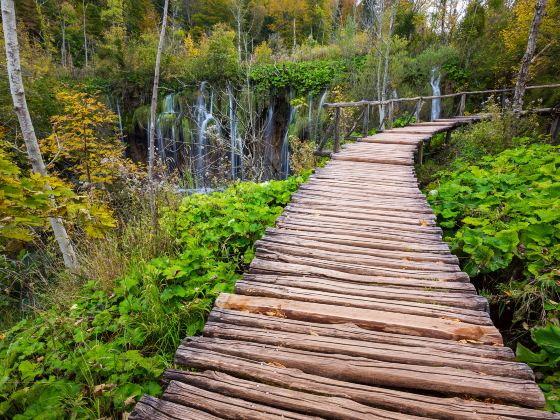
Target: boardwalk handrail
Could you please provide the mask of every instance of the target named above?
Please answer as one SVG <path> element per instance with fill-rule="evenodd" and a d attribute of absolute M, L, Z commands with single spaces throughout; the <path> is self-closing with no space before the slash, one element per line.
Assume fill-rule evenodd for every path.
<path fill-rule="evenodd" d="M 422 100 L 428 100 L 442 98 L 448 98 L 462 96 L 481 94 L 504 93 L 514 91 L 514 88 L 504 88 L 500 89 L 495 89 L 475 91 L 463 91 L 449 94 L 425 96 L 421 96 L 405 98 L 400 98 L 388 99 L 384 101 L 376 101 L 364 100 L 348 102 L 325 103 L 323 106 L 327 108 L 334 108 L 357 107 L 369 105 L 372 106 L 402 102 L 410 102 Z M 556 84 L 551 84 L 527 86 L 525 90 L 538 89 L 547 89 L 560 88 L 560 83 L 554 83 Z"/>
<path fill-rule="evenodd" d="M 502 94 L 502 106 L 505 106 L 503 94 L 514 91 L 514 88 L 503 88 L 501 89 L 496 89 L 473 91 L 465 91 L 441 95 L 421 96 L 405 98 L 395 98 L 378 101 L 363 100 L 351 102 L 345 102 L 325 103 L 323 107 L 334 109 L 333 122 L 332 127 L 328 130 L 320 141 L 317 148 L 314 153 L 319 156 L 329 156 L 331 153 L 323 150 L 329 138 L 331 132 L 334 138 L 333 152 L 338 152 L 340 148 L 340 140 L 341 134 L 340 119 L 342 118 L 343 108 L 359 107 L 363 107 L 364 109 L 358 120 L 363 117 L 362 134 L 367 134 L 369 130 L 369 117 L 372 107 L 387 105 L 387 110 L 379 129 L 384 130 L 386 121 L 388 129 L 392 129 L 395 116 L 395 105 L 404 102 L 416 102 L 414 112 L 410 117 L 407 126 L 414 116 L 414 122 L 419 123 L 423 105 L 428 100 L 460 97 L 459 103 L 456 116 L 463 116 L 465 112 L 466 100 L 467 96 L 471 95 L 492 94 Z M 560 88 L 560 83 L 527 86 L 526 90 L 539 89 L 551 89 Z M 551 130 L 556 133 L 558 129 L 556 127 L 560 124 L 559 120 L 559 115 L 557 115 Z M 353 131 L 357 124 L 355 124 L 349 132 Z M 550 108 L 550 113 L 554 113 L 554 109 Z M 344 134 L 342 138 L 348 138 Z"/>

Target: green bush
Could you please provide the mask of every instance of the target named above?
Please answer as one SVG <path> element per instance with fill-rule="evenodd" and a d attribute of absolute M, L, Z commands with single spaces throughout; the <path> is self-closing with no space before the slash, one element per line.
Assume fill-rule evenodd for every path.
<path fill-rule="evenodd" d="M 263 184 L 239 183 L 225 191 L 206 195 L 195 195 L 185 198 L 178 214 L 166 214 L 163 223 L 164 228 L 172 230 L 182 252 L 174 258 L 161 257 L 139 265 L 117 282 L 117 286 L 110 292 L 101 289 L 94 279 L 82 289 L 81 297 L 70 308 L 56 307 L 21 322 L 0 336 L 0 417 L 19 419 L 36 418 L 99 418 L 105 416 L 118 416 L 132 406 L 138 397 L 144 393 L 156 394 L 161 391 L 157 379 L 170 363 L 177 346 L 185 336 L 200 333 L 216 296 L 223 291 L 231 291 L 234 282 L 252 259 L 254 243 L 274 221 L 304 178 L 299 177 Z"/>
<path fill-rule="evenodd" d="M 516 353 L 518 360 L 527 363 L 538 372 L 537 378 L 542 375 L 542 381 L 538 382 L 545 395 L 546 399 L 546 408 L 551 411 L 560 412 L 560 372 L 558 369 L 560 366 L 560 329 L 559 325 L 549 324 L 542 328 L 537 328 L 532 331 L 531 335 L 534 341 L 540 348 L 539 352 L 534 352 L 524 346 L 520 342 L 517 346 Z"/>
<path fill-rule="evenodd" d="M 460 256 L 464 270 L 472 276 L 498 272 L 500 281 L 483 285 L 494 290 L 493 299 L 503 305 L 510 305 L 516 308 L 514 321 L 538 322 L 544 320 L 546 314 L 545 305 L 549 300 L 557 301 L 560 275 L 560 148 L 545 144 L 534 144 L 506 150 L 497 155 L 482 157 L 475 166 L 461 160 L 454 164 L 455 170 L 437 173 L 439 180 L 427 187 L 428 199 L 438 218 L 440 226 L 445 229 L 445 237 L 454 252 Z"/>

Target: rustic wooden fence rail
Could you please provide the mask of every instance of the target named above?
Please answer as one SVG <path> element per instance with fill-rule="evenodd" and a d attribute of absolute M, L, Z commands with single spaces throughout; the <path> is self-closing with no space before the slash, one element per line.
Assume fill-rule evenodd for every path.
<path fill-rule="evenodd" d="M 465 115 L 465 110 L 468 96 L 500 94 L 500 105 L 505 108 L 505 94 L 509 92 L 513 92 L 515 88 L 503 88 L 501 89 L 496 89 L 473 91 L 465 91 L 449 94 L 390 99 L 383 101 L 363 100 L 351 102 L 324 103 L 324 107 L 334 109 L 333 121 L 331 127 L 325 130 L 325 134 L 319 142 L 315 154 L 319 156 L 329 156 L 331 152 L 323 150 L 332 134 L 333 140 L 333 148 L 332 152 L 337 153 L 340 149 L 341 131 L 340 122 L 342 118 L 344 108 L 351 108 L 362 107 L 363 110 L 358 119 L 362 119 L 362 135 L 366 136 L 369 130 L 369 119 L 372 109 L 379 107 L 386 106 L 385 118 L 379 128 L 384 129 L 385 122 L 387 125 L 387 129 L 392 129 L 395 117 L 395 104 L 410 102 L 415 102 L 414 110 L 406 124 L 414 117 L 416 123 L 421 122 L 421 114 L 423 106 L 426 101 L 437 99 L 453 98 L 460 97 L 456 113 L 452 116 L 460 117 Z M 554 114 L 554 118 L 551 126 L 551 134 L 555 137 L 558 133 L 560 113 L 558 109 L 552 108 L 543 108 L 538 110 L 541 114 Z M 545 89 L 553 89 L 560 88 L 560 83 L 528 86 L 526 90 Z M 357 123 L 349 130 L 349 134 L 357 127 Z M 346 133 L 343 138 L 349 138 Z"/>

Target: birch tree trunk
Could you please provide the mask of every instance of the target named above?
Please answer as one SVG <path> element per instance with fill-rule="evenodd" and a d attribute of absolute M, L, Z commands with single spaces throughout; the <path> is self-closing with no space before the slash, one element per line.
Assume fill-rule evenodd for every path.
<path fill-rule="evenodd" d="M 398 0 L 393 0 L 389 25 L 388 29 L 386 45 L 384 61 L 384 68 L 383 81 L 381 89 L 381 95 L 383 114 L 383 118 L 385 114 L 385 102 L 387 98 L 387 89 L 389 70 L 389 63 L 390 47 L 393 27 L 398 5 Z M 384 128 L 384 122 L 382 122 L 382 128 Z"/>
<path fill-rule="evenodd" d="M 88 66 L 88 49 L 87 42 L 86 21 L 86 10 L 87 6 L 85 2 L 85 0 L 82 1 L 83 22 L 83 32 L 84 42 L 85 62 L 85 68 L 89 67 Z"/>
<path fill-rule="evenodd" d="M 547 0 L 537 0 L 535 7 L 535 10 L 528 39 L 527 48 L 521 62 L 514 93 L 513 106 L 513 111 L 515 115 L 520 115 L 523 105 L 523 100 L 528 78 L 528 71 L 535 52 L 537 40 L 541 23 L 545 13 L 545 9 L 547 4 Z"/>
<path fill-rule="evenodd" d="M 31 165 L 34 172 L 46 176 L 47 172 L 41 153 L 27 105 L 26 100 L 22 77 L 17 34 L 15 9 L 13 0 L 1 0 L 1 6 L 3 30 L 4 34 L 8 73 L 11 93 L 15 111 L 17 115 Z M 73 270 L 78 267 L 76 255 L 65 228 L 60 218 L 51 217 L 49 220 L 56 240 L 59 246 L 66 267 Z M 45 186 L 50 189 L 50 186 Z"/>
<path fill-rule="evenodd" d="M 164 41 L 167 23 L 167 17 L 169 2 L 169 0 L 165 0 L 162 23 L 156 59 L 154 74 L 154 79 L 151 104 L 150 112 L 149 137 L 148 170 L 148 178 L 150 186 L 150 205 L 152 220 L 152 224 L 155 230 L 157 230 L 158 224 L 156 202 L 156 192 L 154 180 L 155 142 L 156 120 L 156 116 L 159 82 L 161 57 Z"/>

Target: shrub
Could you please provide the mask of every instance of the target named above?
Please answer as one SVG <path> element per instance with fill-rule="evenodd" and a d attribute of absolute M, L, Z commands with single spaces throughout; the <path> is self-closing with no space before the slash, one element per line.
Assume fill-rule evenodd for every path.
<path fill-rule="evenodd" d="M 546 304 L 558 299 L 560 272 L 560 149 L 546 144 L 534 144 L 506 150 L 495 156 L 483 156 L 475 166 L 463 161 L 455 162 L 455 170 L 438 173 L 439 181 L 428 187 L 428 200 L 438 217 L 439 223 L 445 230 L 445 238 L 450 244 L 453 251 L 461 256 L 463 269 L 473 276 L 499 272 L 499 281 L 487 279 L 483 286 L 492 289 L 492 299 L 504 307 L 508 305 L 515 308 L 514 321 L 526 321 L 533 324 L 546 318 Z"/>
<path fill-rule="evenodd" d="M 171 362 L 173 354 L 181 339 L 200 332 L 215 298 L 220 292 L 231 290 L 234 282 L 254 256 L 253 244 L 274 221 L 304 178 L 298 177 L 264 184 L 238 183 L 225 191 L 206 195 L 195 195 L 185 198 L 178 213 L 166 213 L 162 225 L 176 239 L 180 253 L 174 257 L 163 256 L 133 266 L 111 291 L 102 290 L 94 279 L 83 288 L 79 298 L 68 308 L 58 306 L 39 314 L 36 318 L 22 321 L 0 337 L 0 416 L 21 419 L 39 415 L 55 418 L 99 418 L 105 416 L 118 416 L 130 408 L 138 397 L 144 393 L 158 394 L 158 377 Z"/>

